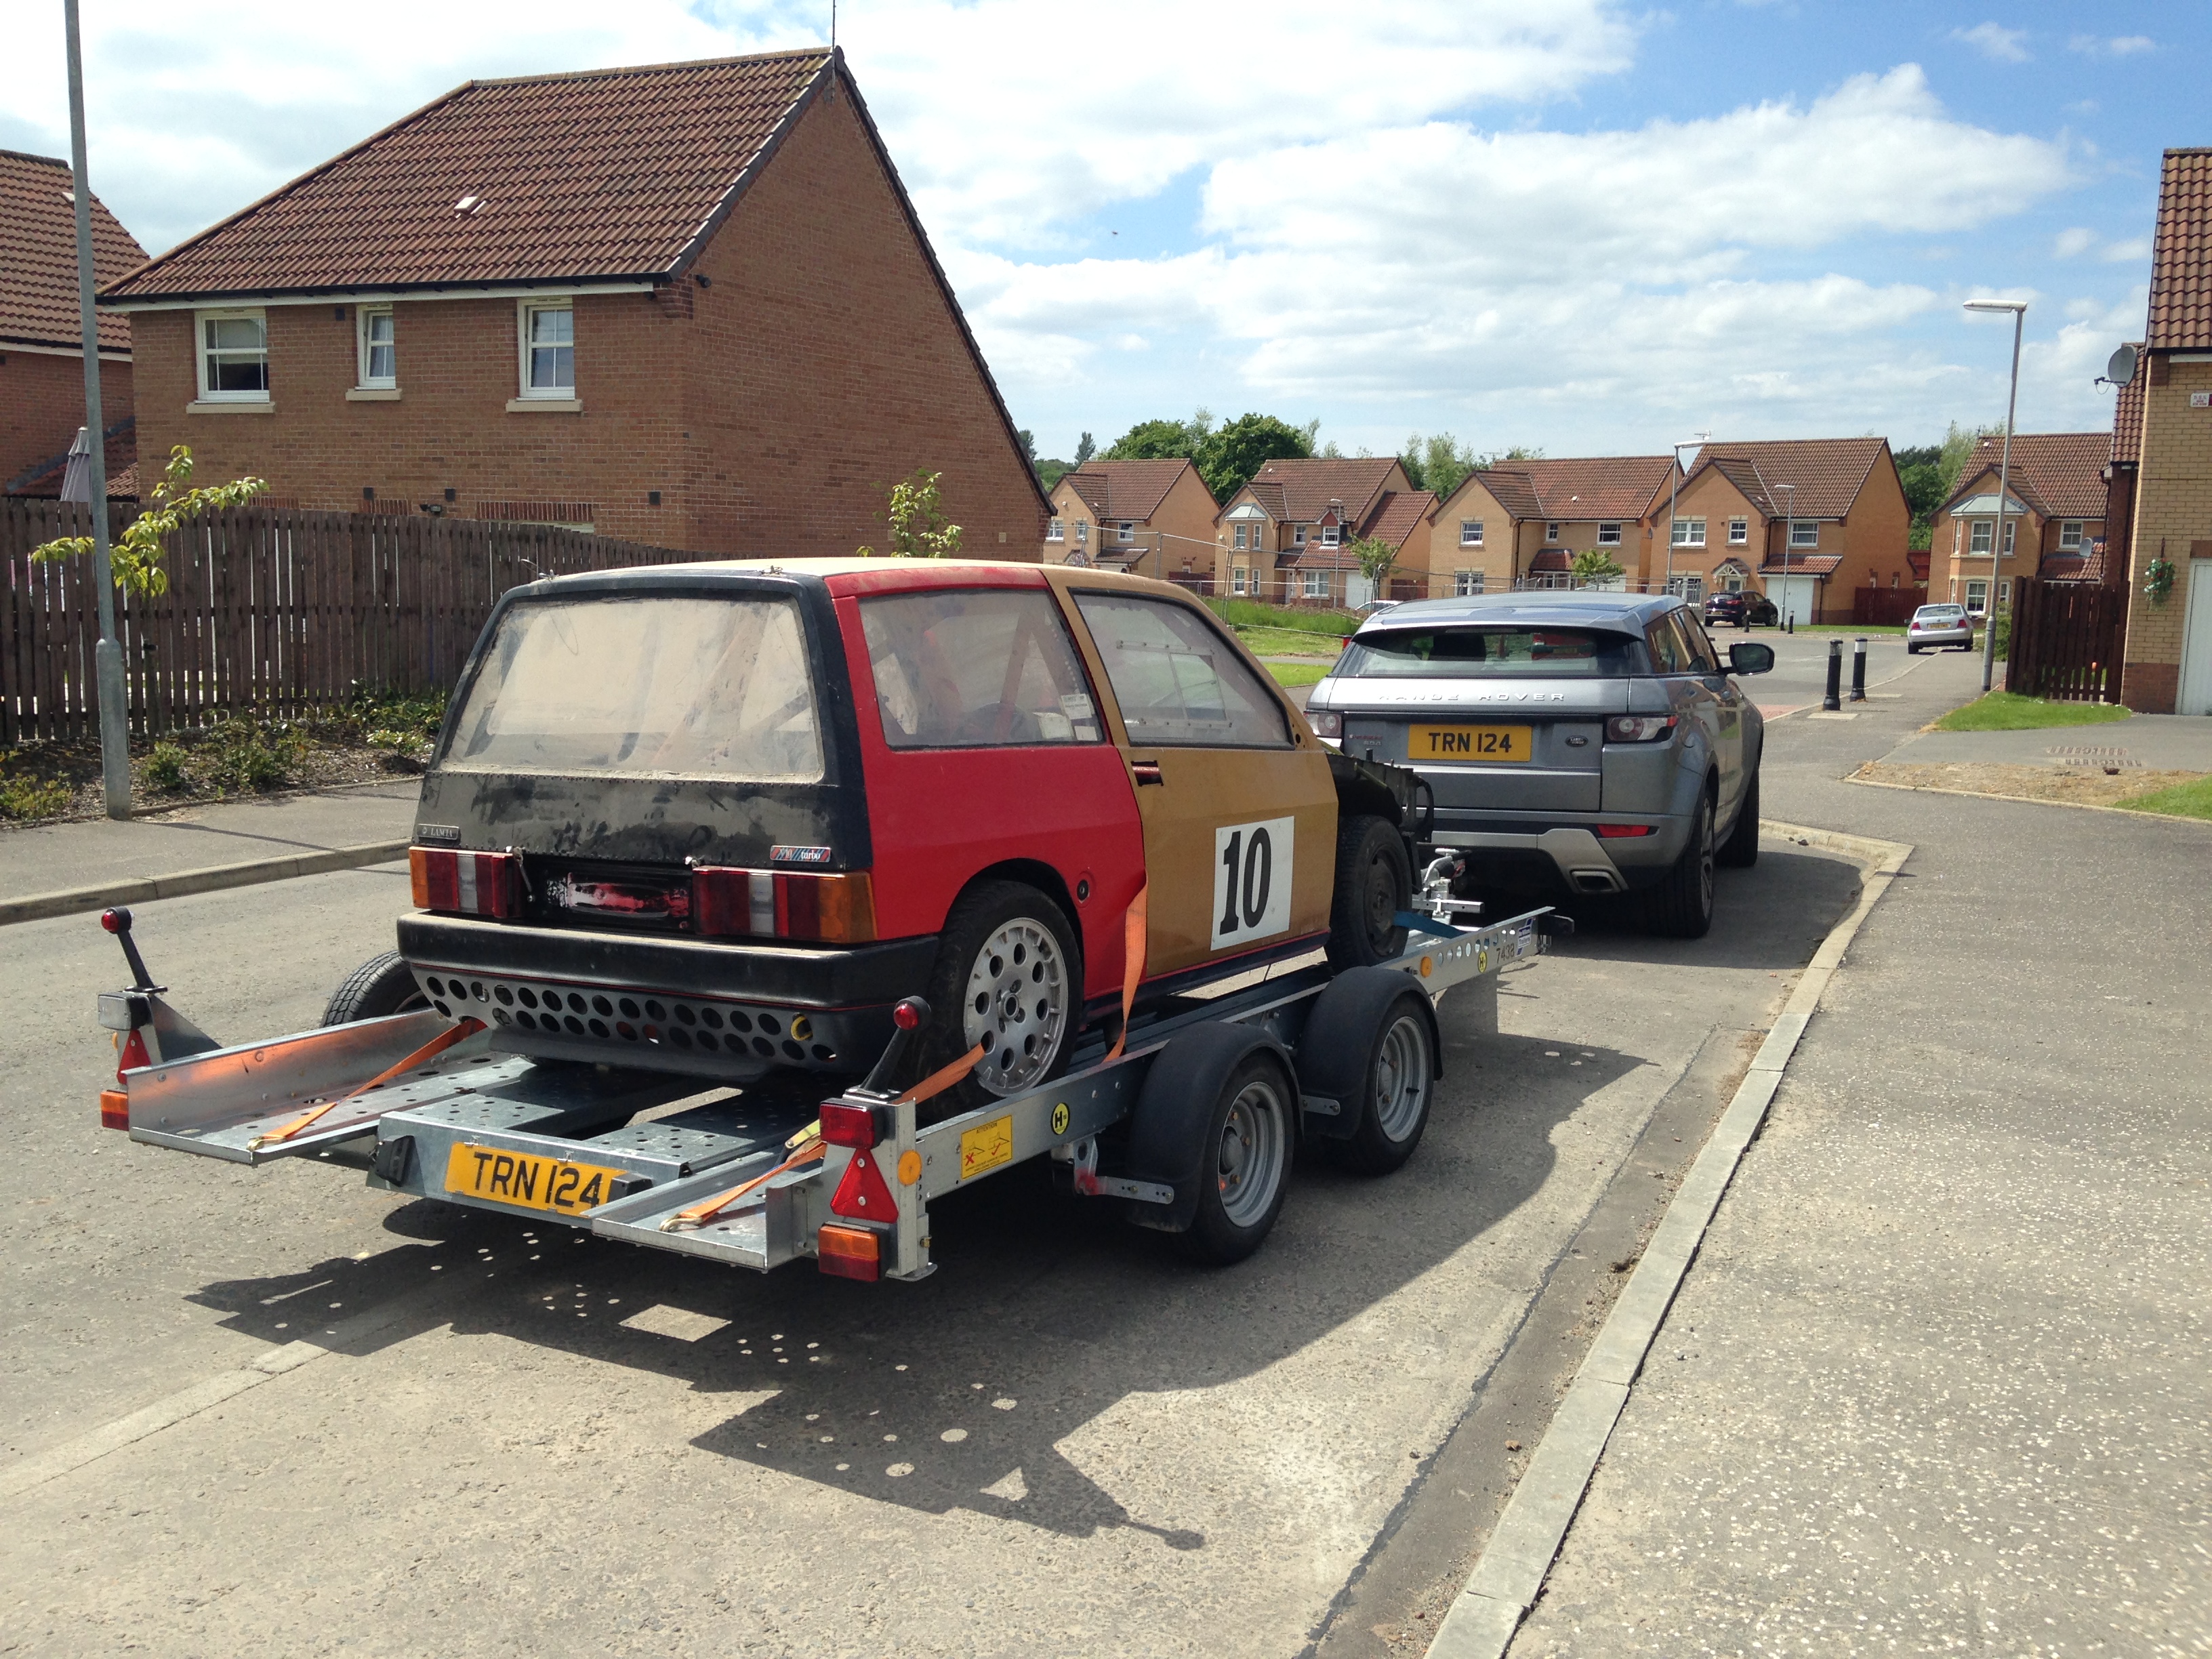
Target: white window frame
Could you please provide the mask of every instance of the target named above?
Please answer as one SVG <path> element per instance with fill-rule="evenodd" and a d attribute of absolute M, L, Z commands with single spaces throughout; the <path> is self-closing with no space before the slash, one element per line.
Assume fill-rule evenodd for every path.
<path fill-rule="evenodd" d="M 518 400 L 574 402 L 579 398 L 574 381 L 574 299 L 571 297 L 556 300 L 522 300 L 517 301 Z M 534 387 L 532 384 L 531 363 L 534 315 L 542 313 L 567 312 L 570 318 L 569 340 L 571 380 L 567 386 Z"/>
<path fill-rule="evenodd" d="M 1049 519 L 1046 538 L 1047 542 L 1063 542 L 1065 538 L 1065 529 L 1063 519 L 1059 516 L 1054 516 Z"/>
<path fill-rule="evenodd" d="M 1485 544 L 1486 520 L 1462 520 L 1461 526 L 1460 544 L 1468 547 L 1480 547 Z"/>
<path fill-rule="evenodd" d="M 2057 546 L 2063 552 L 2078 552 L 2083 550 L 2086 539 L 2086 520 L 2061 520 Z"/>
<path fill-rule="evenodd" d="M 1233 548 L 1237 550 L 1244 550 L 1248 548 L 1247 527 L 1244 524 L 1239 523 L 1233 526 Z"/>
<path fill-rule="evenodd" d="M 1692 518 L 1676 518 L 1671 520 L 1672 545 L 1679 547 L 1704 547 L 1706 544 L 1707 520 L 1702 517 Z"/>
<path fill-rule="evenodd" d="M 1480 596 L 1484 592 L 1486 572 L 1480 570 L 1461 569 L 1454 572 L 1454 597 Z"/>
<path fill-rule="evenodd" d="M 2005 534 L 2003 540 L 2003 554 L 2005 557 L 2013 557 L 2015 552 L 2019 520 L 2008 517 L 2006 520 Z"/>
<path fill-rule="evenodd" d="M 1988 556 L 1995 544 L 1994 520 L 1978 518 L 1971 520 L 1967 550 L 1970 556 Z"/>
<path fill-rule="evenodd" d="M 1117 525 L 1116 543 L 1126 544 L 1132 542 L 1134 538 L 1135 526 L 1133 521 L 1119 521 Z"/>
<path fill-rule="evenodd" d="M 1331 596 L 1330 573 L 1323 569 L 1315 569 L 1304 572 L 1303 596 L 1309 599 L 1318 598 L 1325 599 Z"/>
<path fill-rule="evenodd" d="M 1249 592 L 1251 574 L 1248 566 L 1237 565 L 1231 569 L 1231 593 L 1241 596 Z"/>
<path fill-rule="evenodd" d="M 2008 607 L 2012 581 L 2010 578 L 2000 578 L 1998 584 L 1998 602 L 2000 608 Z"/>
<path fill-rule="evenodd" d="M 358 389 L 397 390 L 396 321 L 394 307 L 388 305 L 358 306 L 355 308 L 356 339 L 356 386 Z M 384 343 L 392 355 L 392 370 L 380 376 L 372 373 L 372 352 L 375 343 L 372 337 L 372 320 L 381 318 L 392 325 L 389 339 Z"/>
<path fill-rule="evenodd" d="M 1302 547 L 1306 544 L 1308 537 L 1308 526 L 1303 523 L 1293 526 L 1293 546 Z"/>
<path fill-rule="evenodd" d="M 1820 541 L 1820 522 L 1816 520 L 1790 520 L 1788 544 L 1793 550 L 1817 550 Z"/>
<path fill-rule="evenodd" d="M 1731 517 L 1728 521 L 1728 544 L 1734 546 L 1747 545 L 1748 541 L 1748 520 L 1744 517 Z"/>
<path fill-rule="evenodd" d="M 1970 577 L 1966 581 L 1966 594 L 1965 601 L 1966 609 L 1971 613 L 1978 611 L 1987 615 L 1987 598 L 1990 579 L 1984 577 Z M 1976 596 L 1977 589 L 1981 593 L 1978 602 Z"/>
<path fill-rule="evenodd" d="M 195 356 L 198 401 L 209 403 L 245 403 L 264 404 L 271 400 L 266 312 L 261 307 L 236 307 L 195 311 L 194 315 Z M 212 321 L 249 319 L 259 325 L 262 332 L 261 359 L 264 386 L 258 390 L 216 390 L 210 387 L 209 370 L 211 349 L 208 343 L 207 325 Z M 222 355 L 229 356 L 246 356 L 227 348 Z"/>
<path fill-rule="evenodd" d="M 1340 526 L 1323 526 L 1322 532 L 1322 544 L 1325 547 L 1335 547 L 1340 544 L 1341 534 Z"/>
<path fill-rule="evenodd" d="M 1547 543 L 1555 544 L 1559 542 L 1562 521 L 1547 521 L 1545 538 Z"/>
<path fill-rule="evenodd" d="M 1622 525 L 1617 522 L 1599 524 L 1597 531 L 1596 542 L 1599 546 L 1617 546 L 1622 544 Z"/>
<path fill-rule="evenodd" d="M 1079 518 L 1075 522 L 1075 539 L 1078 546 L 1087 545 L 1088 538 L 1089 521 Z"/>

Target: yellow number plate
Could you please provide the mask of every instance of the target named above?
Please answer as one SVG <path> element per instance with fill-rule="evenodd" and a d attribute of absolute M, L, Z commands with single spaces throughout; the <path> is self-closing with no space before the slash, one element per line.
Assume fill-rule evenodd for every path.
<path fill-rule="evenodd" d="M 1532 757 L 1532 728 L 1525 726 L 1469 726 L 1414 725 L 1409 730 L 1408 758 L 1413 763 L 1431 760 L 1456 761 L 1484 763 L 1526 763 Z"/>
<path fill-rule="evenodd" d="M 611 1184 L 623 1172 L 604 1167 L 562 1161 L 460 1142 L 451 1149 L 446 1178 L 447 1192 L 522 1207 L 574 1214 L 605 1203 L 612 1196 Z"/>
<path fill-rule="evenodd" d="M 992 1121 L 964 1133 L 961 1139 L 961 1176 L 963 1180 L 1010 1162 L 1014 1150 L 1011 1115 Z"/>

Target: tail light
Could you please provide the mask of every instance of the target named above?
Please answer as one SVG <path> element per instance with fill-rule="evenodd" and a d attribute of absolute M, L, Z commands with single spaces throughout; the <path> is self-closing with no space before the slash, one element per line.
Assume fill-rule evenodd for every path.
<path fill-rule="evenodd" d="M 817 1235 L 817 1266 L 823 1273 L 873 1282 L 880 1278 L 880 1235 L 870 1228 L 830 1224 L 821 1226 Z"/>
<path fill-rule="evenodd" d="M 1609 717 L 1606 723 L 1606 740 L 1613 743 L 1637 743 L 1658 741 L 1667 738 L 1678 723 L 1678 717 L 1672 715 L 1627 715 Z"/>
<path fill-rule="evenodd" d="M 416 847 L 410 849 L 409 858 L 413 902 L 417 908 L 504 919 L 521 914 L 522 885 L 520 858 L 509 854 L 458 852 Z"/>
<path fill-rule="evenodd" d="M 119 1090 L 102 1090 L 100 1097 L 100 1115 L 101 1127 L 127 1131 L 130 1127 L 129 1113 L 129 1097 L 125 1091 Z"/>
<path fill-rule="evenodd" d="M 1600 823 L 1595 828 L 1595 833 L 1601 839 L 1637 838 L 1650 836 L 1656 834 L 1656 827 L 1650 824 L 1622 823 Z"/>
<path fill-rule="evenodd" d="M 698 933 L 709 936 L 742 935 L 852 944 L 873 942 L 877 939 L 871 879 L 866 872 L 821 875 L 721 867 L 698 867 L 692 873 L 691 915 Z"/>
<path fill-rule="evenodd" d="M 1329 738 L 1340 738 L 1342 734 L 1342 718 L 1340 714 L 1335 712 L 1308 710 L 1308 719 L 1316 736 Z"/>
<path fill-rule="evenodd" d="M 865 1150 L 874 1146 L 882 1135 L 883 1126 L 878 1121 L 877 1112 L 886 1109 L 829 1102 L 822 1104 L 818 1122 L 822 1139 L 830 1144 Z"/>

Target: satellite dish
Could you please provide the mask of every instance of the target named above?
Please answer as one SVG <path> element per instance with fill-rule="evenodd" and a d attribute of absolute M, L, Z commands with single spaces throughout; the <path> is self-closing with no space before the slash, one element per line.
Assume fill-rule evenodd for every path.
<path fill-rule="evenodd" d="M 2124 386 L 2131 381 L 2136 371 L 2138 358 L 2138 349 L 2132 344 L 2123 343 L 2114 351 L 2108 361 L 2105 379 L 2114 386 Z"/>

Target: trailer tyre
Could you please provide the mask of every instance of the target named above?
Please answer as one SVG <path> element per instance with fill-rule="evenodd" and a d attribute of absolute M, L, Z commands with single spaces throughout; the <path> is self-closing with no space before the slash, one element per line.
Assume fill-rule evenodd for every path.
<path fill-rule="evenodd" d="M 955 903 L 942 933 L 927 994 L 933 1015 L 922 1048 L 919 1076 L 927 1076 L 982 1044 L 986 1055 L 967 1079 L 928 1103 L 924 1115 L 932 1121 L 1039 1086 L 1064 1070 L 1081 1016 L 1081 957 L 1071 924 L 1056 902 L 1036 887 L 1009 880 L 979 882 Z"/>
<path fill-rule="evenodd" d="M 1175 1194 L 1170 1205 L 1131 1200 L 1127 1218 L 1140 1225 L 1173 1233 L 1182 1255 L 1217 1267 L 1240 1261 L 1259 1249 L 1279 1214 L 1297 1147 L 1298 1096 L 1289 1059 L 1264 1030 L 1225 1022 L 1193 1026 L 1175 1037 L 1152 1063 L 1130 1121 L 1127 1172 L 1139 1180 L 1168 1186 Z"/>
<path fill-rule="evenodd" d="M 1404 951 L 1408 933 L 1394 918 L 1411 904 L 1411 866 L 1404 842 L 1396 827 L 1382 817 L 1361 814 L 1346 817 L 1340 824 L 1328 957 L 1332 966 L 1342 970 L 1389 961 Z"/>
<path fill-rule="evenodd" d="M 1418 985 L 1401 971 L 1378 968 L 1348 971 L 1334 981 L 1314 1004 L 1297 1054 L 1299 1085 L 1306 1095 L 1334 1103 L 1334 1113 L 1309 1115 L 1306 1128 L 1335 1161 L 1362 1174 L 1382 1175 L 1395 1170 L 1411 1158 L 1425 1131 L 1441 1070 L 1439 1035 L 1433 1004 Z"/>
<path fill-rule="evenodd" d="M 326 1027 L 423 1009 L 429 1006 L 403 957 L 393 951 L 375 956 L 356 968 L 333 993 L 320 1023 Z"/>

